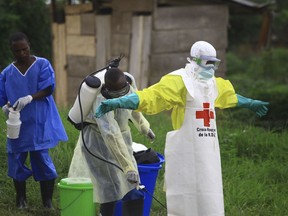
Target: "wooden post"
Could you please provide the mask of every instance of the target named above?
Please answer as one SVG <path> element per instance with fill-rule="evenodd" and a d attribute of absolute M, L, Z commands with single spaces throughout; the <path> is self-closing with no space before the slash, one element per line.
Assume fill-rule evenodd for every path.
<path fill-rule="evenodd" d="M 271 32 L 272 14 L 271 11 L 267 10 L 263 12 L 262 24 L 260 33 L 259 37 L 258 48 L 260 50 L 263 48 L 267 48 L 269 45 L 270 36 Z"/>
<path fill-rule="evenodd" d="M 55 95 L 56 105 L 65 107 L 68 105 L 67 94 L 67 74 L 66 63 L 67 65 L 66 56 L 66 39 L 65 28 L 65 24 L 52 23 L 53 43 L 53 64 L 55 72 L 56 86 Z"/>
<path fill-rule="evenodd" d="M 136 81 L 137 86 L 140 90 L 148 86 L 149 71 L 149 59 L 151 39 L 152 20 L 151 16 L 134 16 L 132 19 L 132 36 L 130 56 L 129 65 L 129 71 L 134 77 Z"/>
<path fill-rule="evenodd" d="M 101 68 L 106 66 L 108 60 L 110 60 L 111 56 L 111 15 L 97 15 L 96 18 L 96 64 L 96 68 Z"/>

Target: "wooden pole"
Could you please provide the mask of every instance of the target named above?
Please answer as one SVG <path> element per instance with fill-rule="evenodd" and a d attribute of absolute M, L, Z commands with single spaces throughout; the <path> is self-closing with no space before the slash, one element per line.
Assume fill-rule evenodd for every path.
<path fill-rule="evenodd" d="M 267 48 L 267 47 L 269 44 L 271 29 L 272 18 L 272 14 L 271 11 L 267 10 L 266 9 L 263 13 L 262 25 L 259 37 L 258 48 L 260 51 L 263 48 Z"/>
<path fill-rule="evenodd" d="M 150 66 L 149 59 L 151 42 L 152 20 L 151 16 L 134 16 L 132 19 L 132 34 L 131 47 L 129 65 L 129 71 L 134 77 L 136 81 L 137 87 L 140 89 L 147 87 L 149 78 L 149 64 Z"/>
<path fill-rule="evenodd" d="M 67 92 L 67 71 L 66 67 L 67 63 L 66 56 L 66 41 L 65 24 L 52 23 L 53 43 L 53 64 L 55 73 L 56 85 L 55 95 L 56 105 L 65 107 L 68 105 Z"/>

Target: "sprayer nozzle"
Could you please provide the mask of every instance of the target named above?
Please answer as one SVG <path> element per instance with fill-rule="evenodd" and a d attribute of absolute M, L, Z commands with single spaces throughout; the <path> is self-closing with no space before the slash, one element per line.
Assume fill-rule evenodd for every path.
<path fill-rule="evenodd" d="M 118 67 L 121 60 L 124 56 L 124 54 L 119 54 L 121 55 L 117 58 L 111 61 L 109 64 L 110 67 L 117 68 Z"/>

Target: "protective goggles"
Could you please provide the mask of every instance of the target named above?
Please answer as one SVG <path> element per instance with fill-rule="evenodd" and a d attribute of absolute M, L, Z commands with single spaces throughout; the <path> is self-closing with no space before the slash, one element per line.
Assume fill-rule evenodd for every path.
<path fill-rule="evenodd" d="M 198 58 L 196 57 L 192 57 L 193 62 L 194 61 L 200 66 L 206 69 L 208 69 L 213 68 L 214 70 L 218 69 L 219 65 L 221 61 L 222 60 L 220 60 L 215 57 L 208 56 L 202 55 Z"/>
<path fill-rule="evenodd" d="M 102 93 L 104 97 L 108 99 L 111 98 L 117 98 L 125 95 L 130 91 L 130 87 L 129 83 L 125 83 L 127 84 L 122 88 L 118 90 L 114 90 L 116 91 L 108 90 L 105 86 L 103 90 L 102 88 Z"/>

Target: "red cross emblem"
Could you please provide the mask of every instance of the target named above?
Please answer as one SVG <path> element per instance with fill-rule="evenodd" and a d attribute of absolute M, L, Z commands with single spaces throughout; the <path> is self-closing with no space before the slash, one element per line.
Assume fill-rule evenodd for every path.
<path fill-rule="evenodd" d="M 196 119 L 203 119 L 204 121 L 204 126 L 209 127 L 210 127 L 210 119 L 214 119 L 214 113 L 213 111 L 209 111 L 210 104 L 208 103 L 203 103 L 203 109 L 204 107 L 203 111 L 196 111 Z"/>

